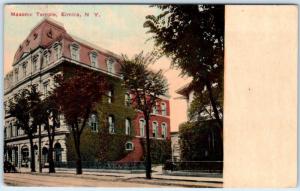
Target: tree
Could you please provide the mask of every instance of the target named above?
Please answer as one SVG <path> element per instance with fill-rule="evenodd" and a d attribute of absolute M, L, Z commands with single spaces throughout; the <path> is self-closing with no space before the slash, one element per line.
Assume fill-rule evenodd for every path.
<path fill-rule="evenodd" d="M 222 137 L 223 122 L 222 117 L 222 103 L 219 98 L 221 97 L 215 95 L 214 92 L 216 90 L 223 95 L 223 81 L 224 59 L 224 5 L 174 5 L 156 5 L 163 12 L 156 16 L 152 15 L 148 15 L 144 24 L 144 27 L 149 29 L 148 33 L 152 34 L 151 40 L 153 39 L 157 48 L 157 51 L 168 56 L 172 59 L 172 65 L 182 69 L 182 75 L 187 75 L 193 77 L 192 83 L 195 88 L 194 90 L 200 94 L 206 92 L 213 110 L 213 116 L 218 122 Z"/>
<path fill-rule="evenodd" d="M 69 74 L 63 74 L 66 76 L 59 75 L 55 76 L 55 80 L 56 84 L 53 93 L 56 99 L 55 100 L 59 107 L 60 112 L 64 115 L 65 121 L 70 128 L 71 133 L 73 137 L 77 158 L 76 163 L 76 174 L 82 174 L 81 154 L 80 149 L 80 141 L 81 135 L 83 131 L 87 124 L 90 115 L 93 111 L 94 106 L 100 101 L 101 97 L 105 94 L 107 90 L 107 86 L 104 77 L 97 72 L 93 71 L 84 70 L 83 68 L 75 68 L 74 71 Z"/>
<path fill-rule="evenodd" d="M 158 100 L 160 95 L 165 95 L 168 90 L 167 85 L 167 81 L 163 75 L 161 70 L 155 72 L 149 69 L 148 66 L 155 61 L 154 57 L 151 55 L 145 55 L 141 53 L 130 59 L 126 56 L 123 56 L 123 62 L 121 68 L 121 73 L 124 79 L 124 85 L 133 95 L 132 102 L 132 106 L 136 109 L 142 111 L 145 119 L 146 127 L 146 178 L 151 180 L 151 161 L 150 150 L 149 127 L 150 113 Z"/>
<path fill-rule="evenodd" d="M 30 144 L 30 154 L 31 162 L 30 164 L 31 168 L 31 172 L 35 172 L 35 157 L 34 153 L 33 136 L 37 129 L 37 124 L 34 119 L 33 113 L 35 105 L 40 102 L 40 94 L 37 89 L 38 88 L 34 85 L 30 85 L 28 89 L 23 89 L 18 93 L 15 94 L 13 99 L 9 103 L 9 109 L 8 111 L 11 116 L 16 118 L 16 124 L 17 128 L 23 129 L 25 133 L 28 137 Z"/>
<path fill-rule="evenodd" d="M 41 101 L 40 105 L 38 106 L 39 110 L 36 110 L 40 113 L 35 114 L 40 117 L 41 123 L 39 124 L 44 124 L 44 129 L 46 129 L 49 143 L 49 152 L 48 156 L 49 168 L 49 173 L 55 173 L 55 167 L 54 163 L 53 154 L 54 149 L 53 146 L 55 134 L 55 129 L 59 127 L 60 125 L 60 118 L 59 109 L 58 105 L 56 101 L 57 99 L 53 94 L 48 95 L 45 99 Z"/>

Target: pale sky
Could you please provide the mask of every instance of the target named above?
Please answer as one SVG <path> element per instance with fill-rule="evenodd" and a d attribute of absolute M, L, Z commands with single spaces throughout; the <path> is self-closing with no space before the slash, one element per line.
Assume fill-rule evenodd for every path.
<path fill-rule="evenodd" d="M 146 41 L 151 35 L 146 33 L 147 29 L 143 28 L 143 24 L 145 20 L 146 15 L 159 13 L 159 10 L 145 5 L 7 5 L 5 7 L 4 30 L 4 75 L 11 70 L 14 55 L 19 46 L 31 31 L 44 17 L 36 13 L 54 13 L 58 16 L 51 16 L 49 17 L 63 24 L 68 33 L 74 35 L 91 43 L 97 45 L 120 55 L 125 54 L 130 57 L 142 51 L 149 52 L 153 49 L 153 41 Z M 189 82 L 191 79 L 179 77 L 180 70 L 170 69 L 170 59 L 163 57 L 151 67 L 154 69 L 162 69 L 169 83 L 170 104 L 171 110 L 170 118 L 171 122 L 171 131 L 178 131 L 178 125 L 186 120 L 186 100 L 176 98 L 181 97 L 175 91 Z M 11 12 L 26 13 L 31 13 L 32 16 L 11 16 Z M 62 16 L 61 12 L 70 13 L 78 13 L 82 15 L 81 17 L 73 16 Z M 84 17 L 85 13 L 89 13 L 89 17 Z M 95 17 L 95 12 L 101 15 Z"/>

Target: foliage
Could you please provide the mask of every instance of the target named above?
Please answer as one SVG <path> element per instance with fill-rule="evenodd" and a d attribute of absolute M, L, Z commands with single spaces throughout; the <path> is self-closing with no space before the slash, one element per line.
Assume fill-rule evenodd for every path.
<path fill-rule="evenodd" d="M 186 161 L 214 160 L 223 160 L 223 151 L 222 140 L 220 136 L 218 125 L 213 119 L 209 121 L 195 122 L 187 122 L 180 125 L 179 132 L 179 142 L 181 150 L 181 160 Z"/>
<path fill-rule="evenodd" d="M 125 88 L 129 90 L 133 95 L 132 100 L 132 104 L 133 108 L 137 109 L 143 112 L 144 117 L 146 124 L 146 178 L 151 180 L 151 159 L 150 152 L 149 127 L 150 114 L 153 107 L 159 99 L 159 95 L 165 95 L 168 90 L 167 82 L 165 78 L 162 73 L 162 70 L 155 72 L 149 69 L 148 66 L 149 64 L 153 63 L 154 59 L 153 55 L 145 55 L 141 53 L 130 59 L 126 56 L 123 56 L 123 61 L 121 68 L 121 73 L 124 79 L 124 84 Z"/>
<path fill-rule="evenodd" d="M 109 76 L 105 76 L 105 79 L 109 87 L 113 87 L 113 94 L 112 102 L 108 104 L 108 96 L 103 96 L 100 102 L 96 104 L 94 111 L 98 117 L 99 126 L 98 132 L 92 132 L 88 123 L 81 136 L 81 143 L 80 148 L 82 155 L 82 161 L 117 161 L 121 159 L 129 152 L 125 150 L 125 143 L 129 140 L 131 140 L 134 135 L 134 127 L 131 127 L 131 135 L 125 135 L 125 119 L 128 118 L 132 119 L 135 117 L 136 113 L 134 109 L 125 105 L 124 97 L 126 92 L 125 88 L 121 84 L 121 80 Z M 68 160 L 76 160 L 76 153 L 74 145 L 72 136 L 68 136 L 66 145 L 67 143 L 68 157 L 67 155 Z M 107 117 L 112 114 L 115 116 L 115 127 L 116 131 L 115 134 L 111 134 L 108 132 L 107 121 Z"/>
<path fill-rule="evenodd" d="M 164 164 L 166 161 L 171 159 L 171 141 L 169 140 L 158 140 L 154 139 L 150 141 L 151 157 L 151 161 L 155 164 Z M 144 150 L 146 150 L 146 145 L 144 140 L 141 142 Z M 145 152 L 144 153 L 145 155 Z M 145 159 L 145 156 L 144 157 Z"/>
<path fill-rule="evenodd" d="M 87 126 L 88 119 L 95 106 L 100 100 L 102 96 L 106 94 L 107 88 L 106 81 L 100 73 L 94 71 L 84 70 L 80 68 L 76 68 L 73 75 L 64 78 L 62 75 L 55 76 L 56 87 L 53 91 L 57 104 L 59 105 L 60 111 L 64 116 L 66 123 L 70 128 L 71 133 L 73 137 L 77 158 L 76 165 L 77 163 L 76 174 L 82 174 L 81 158 L 80 147 L 80 140 L 83 129 Z"/>
<path fill-rule="evenodd" d="M 36 86 L 34 85 L 30 85 L 28 89 L 23 89 L 19 92 L 15 94 L 13 100 L 9 100 L 9 107 L 8 112 L 11 116 L 16 118 L 16 124 L 17 128 L 23 129 L 25 133 L 28 137 L 30 144 L 31 172 L 35 172 L 35 163 L 33 143 L 33 134 L 36 132 L 38 123 L 39 123 L 39 119 L 36 115 L 37 112 L 36 105 L 40 103 L 41 101 L 40 97 L 41 95 L 38 91 Z"/>
<path fill-rule="evenodd" d="M 223 126 L 222 117 L 222 104 L 220 101 L 219 96 L 215 95 L 213 89 L 217 90 L 219 93 L 223 94 L 223 81 L 224 59 L 224 5 L 179 5 L 170 4 L 166 5 L 156 5 L 162 12 L 158 15 L 148 15 L 143 27 L 148 28 L 148 33 L 151 33 L 156 46 L 156 51 L 162 54 L 165 54 L 171 58 L 173 66 L 177 67 L 182 69 L 182 75 L 187 75 L 193 77 L 194 90 L 200 94 L 206 91 L 211 105 L 213 109 L 214 117 L 217 121 L 221 130 Z"/>

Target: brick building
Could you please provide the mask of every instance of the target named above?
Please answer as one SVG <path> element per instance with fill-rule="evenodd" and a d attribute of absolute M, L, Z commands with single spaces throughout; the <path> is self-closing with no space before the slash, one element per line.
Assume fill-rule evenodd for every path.
<path fill-rule="evenodd" d="M 112 78 L 122 79 L 119 73 L 121 66 L 121 57 L 117 54 L 87 42 L 71 35 L 66 31 L 63 25 L 51 19 L 45 19 L 35 26 L 24 41 L 20 45 L 16 53 L 12 64 L 13 68 L 5 77 L 4 82 L 4 104 L 5 114 L 4 139 L 6 147 L 5 159 L 10 161 L 18 167 L 25 166 L 29 166 L 30 159 L 29 158 L 30 148 L 27 136 L 22 129 L 18 129 L 15 124 L 15 119 L 9 116 L 7 111 L 8 105 L 8 101 L 20 90 L 26 88 L 31 84 L 36 84 L 45 97 L 50 89 L 54 85 L 53 76 L 58 73 L 63 73 L 64 71 L 62 66 L 75 67 L 97 71 Z M 142 113 L 138 112 L 134 119 L 126 119 L 121 126 L 125 134 L 133 130 L 135 137 L 124 145 L 124 149 L 130 150 L 129 154 L 120 161 L 141 161 L 143 154 L 143 149 L 141 142 L 145 136 L 145 123 Z M 170 108 L 168 96 L 161 96 L 156 108 L 153 108 L 150 124 L 150 135 L 151 139 L 170 140 Z M 54 161 L 68 161 L 67 156 L 66 137 L 69 133 L 69 129 L 63 120 L 63 116 L 61 116 L 61 125 L 56 131 L 54 145 Z M 48 148 L 48 140 L 46 131 L 42 128 L 42 165 L 47 164 Z M 38 137 L 35 133 L 34 144 L 36 165 L 38 165 Z M 108 128 L 115 128 L 113 113 L 108 118 Z M 126 99 L 130 99 L 130 94 L 124 94 L 124 102 L 126 105 Z M 113 96 L 113 90 L 108 92 L 108 96 Z M 90 120 L 94 120 L 96 117 L 92 115 Z M 91 124 L 91 128 L 98 127 Z"/>

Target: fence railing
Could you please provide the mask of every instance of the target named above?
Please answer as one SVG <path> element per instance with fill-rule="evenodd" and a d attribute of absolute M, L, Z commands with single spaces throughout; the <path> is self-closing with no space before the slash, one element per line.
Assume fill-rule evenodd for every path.
<path fill-rule="evenodd" d="M 82 161 L 82 168 L 95 169 L 101 169 L 120 170 L 143 170 L 145 169 L 145 165 L 144 161 L 136 162 L 110 162 L 86 161 Z M 55 167 L 60 168 L 76 168 L 76 161 L 69 161 L 65 162 L 55 162 Z"/>
<path fill-rule="evenodd" d="M 164 164 L 163 168 L 164 170 L 177 171 L 181 171 L 206 172 L 211 172 L 222 173 L 223 171 L 223 161 L 182 161 L 176 162 L 168 161 Z"/>

